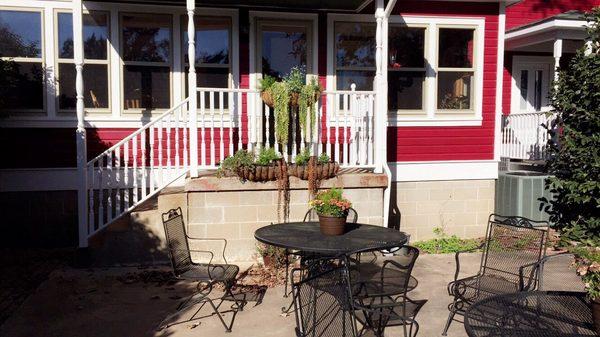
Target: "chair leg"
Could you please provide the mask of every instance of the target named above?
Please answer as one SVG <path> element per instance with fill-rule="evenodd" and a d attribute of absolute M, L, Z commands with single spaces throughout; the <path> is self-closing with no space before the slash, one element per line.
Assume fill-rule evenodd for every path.
<path fill-rule="evenodd" d="M 442 336 L 447 336 L 447 332 L 451 324 L 454 319 L 455 313 L 454 311 L 450 311 L 446 324 L 442 333 Z"/>
<path fill-rule="evenodd" d="M 285 273 L 286 279 L 285 277 L 284 288 L 284 293 L 283 297 L 286 298 L 288 297 L 288 282 L 290 277 L 289 272 L 289 253 L 287 248 L 285 251 L 285 269 L 286 267 Z"/>

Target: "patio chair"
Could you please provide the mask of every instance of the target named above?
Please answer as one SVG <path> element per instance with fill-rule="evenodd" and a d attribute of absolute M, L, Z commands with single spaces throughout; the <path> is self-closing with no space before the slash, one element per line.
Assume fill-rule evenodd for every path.
<path fill-rule="evenodd" d="M 454 279 L 448 286 L 448 294 L 454 298 L 448 308 L 450 312 L 442 334 L 445 336 L 456 314 L 463 315 L 468 307 L 475 302 L 492 295 L 517 292 L 525 288 L 525 284 L 530 284 L 534 276 L 534 265 L 544 256 L 547 234 L 546 230 L 534 228 L 533 223 L 538 223 L 522 217 L 506 217 L 493 214 L 489 217 L 487 230 L 484 243 L 479 247 L 466 251 L 457 252 L 455 256 L 456 268 Z M 476 251 L 480 249 L 483 251 L 480 262 L 480 268 L 476 275 L 464 278 L 459 278 L 460 270 L 460 253 Z"/>
<path fill-rule="evenodd" d="M 365 326 L 369 326 L 375 329 L 377 335 L 382 335 L 384 327 L 395 326 L 402 326 L 405 337 L 417 336 L 419 326 L 415 318 L 427 300 L 413 300 L 408 297 L 408 292 L 416 288 L 417 280 L 411 274 L 416 261 L 419 255 L 419 250 L 411 246 L 404 246 L 398 252 L 395 260 L 386 260 L 380 269 L 379 273 L 368 280 L 353 285 L 356 295 L 363 305 L 376 311 L 369 312 L 363 311 L 357 313 L 358 320 Z M 386 313 L 384 322 L 375 307 L 388 305 L 389 309 Z"/>
<path fill-rule="evenodd" d="M 545 257 L 535 264 L 534 269 L 535 276 L 530 283 L 524 285 L 524 290 L 555 291 L 566 291 L 585 292 L 585 286 L 580 276 L 578 275 L 574 266 L 575 256 L 569 252 Z"/>
<path fill-rule="evenodd" d="M 217 316 L 227 332 L 231 331 L 237 311 L 243 309 L 244 301 L 236 299 L 231 290 L 239 270 L 238 266 L 226 263 L 225 252 L 227 244 L 226 239 L 198 238 L 187 236 L 181 208 L 176 208 L 162 214 L 162 218 L 165 231 L 167 246 L 174 276 L 178 279 L 194 281 L 198 282 L 195 293 L 185 300 L 178 306 L 177 311 L 163 320 L 159 326 L 159 330 L 183 322 L 162 325 L 172 318 L 195 305 L 201 305 L 187 322 L 194 320 L 199 311 L 207 304 L 212 308 L 213 314 Z M 202 250 L 190 249 L 189 241 L 204 242 L 207 246 L 224 244 L 220 255 L 224 263 L 213 263 L 215 255 L 212 250 Z M 235 302 L 231 307 L 233 314 L 230 323 L 226 323 L 219 309 L 225 300 Z M 223 295 L 215 299 L 209 298 L 215 284 L 222 284 L 224 288 Z M 208 256 L 208 263 L 197 263 L 192 260 L 192 252 Z"/>

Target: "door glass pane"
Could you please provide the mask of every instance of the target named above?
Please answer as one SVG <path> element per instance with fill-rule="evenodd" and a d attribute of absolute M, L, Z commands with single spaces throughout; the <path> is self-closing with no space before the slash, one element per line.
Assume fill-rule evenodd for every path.
<path fill-rule="evenodd" d="M 41 41 L 41 14 L 38 12 L 31 12 L 0 10 L 0 56 L 5 57 L 29 57 L 38 58 L 42 56 Z"/>
<path fill-rule="evenodd" d="M 534 101 L 534 105 L 535 111 L 541 111 L 542 103 L 542 91 L 543 71 L 541 70 L 536 70 L 535 75 L 535 82 Z"/>
<path fill-rule="evenodd" d="M 108 23 L 108 15 L 104 13 L 83 14 L 83 25 L 84 57 L 87 59 L 94 59 L 103 60 L 107 59 Z M 68 59 L 73 59 L 73 38 L 72 13 L 58 13 L 58 52 L 59 58 Z"/>
<path fill-rule="evenodd" d="M 520 76 L 520 110 L 525 111 L 528 109 L 528 80 L 529 82 L 528 70 L 522 70 Z"/>
<path fill-rule="evenodd" d="M 84 86 L 84 104 L 86 108 L 108 108 L 108 66 L 100 64 L 86 64 L 83 72 Z M 59 88 L 59 108 L 62 110 L 74 110 L 76 107 L 76 101 L 75 78 L 76 74 L 74 64 L 69 64 L 61 63 L 59 66 L 59 79 L 58 84 Z"/>
<path fill-rule="evenodd" d="M 307 35 L 306 28 L 302 27 L 264 27 L 262 31 L 262 74 L 271 76 L 280 79 L 290 72 L 293 67 L 298 67 L 305 68 L 307 64 Z"/>
<path fill-rule="evenodd" d="M 375 25 L 368 23 L 351 23 L 338 22 L 335 26 L 336 61 L 338 67 L 375 67 Z"/>

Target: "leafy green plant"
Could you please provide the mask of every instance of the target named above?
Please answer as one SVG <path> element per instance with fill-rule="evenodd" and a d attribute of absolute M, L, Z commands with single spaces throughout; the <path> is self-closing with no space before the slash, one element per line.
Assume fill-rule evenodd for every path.
<path fill-rule="evenodd" d="M 554 110 L 549 114 L 555 116 L 555 121 L 548 127 L 550 140 L 547 149 L 549 156 L 546 166 L 547 172 L 552 176 L 546 180 L 546 187 L 553 195 L 552 200 L 539 199 L 546 203 L 545 210 L 550 216 L 550 220 L 560 233 L 563 244 L 570 241 L 581 242 L 589 246 L 600 246 L 600 53 L 600 8 L 597 8 L 586 16 L 590 23 L 588 31 L 591 38 L 591 53 L 586 53 L 585 48 L 579 50 L 566 68 L 560 70 L 558 79 L 552 92 L 552 103 Z"/>
<path fill-rule="evenodd" d="M 576 247 L 571 250 L 575 255 L 576 261 L 577 273 L 581 276 L 586 288 L 586 290 L 590 299 L 595 301 L 600 300 L 600 247 Z"/>
<path fill-rule="evenodd" d="M 259 152 L 255 164 L 258 165 L 269 165 L 275 161 L 281 159 L 281 157 L 273 148 L 269 148 L 263 147 Z"/>
<path fill-rule="evenodd" d="M 349 201 L 343 197 L 343 190 L 336 188 L 331 188 L 329 190 L 317 193 L 316 197 L 310 202 L 310 206 L 314 208 L 317 214 L 328 216 L 337 217 L 342 217 L 347 216 L 348 212 L 352 205 L 350 201 Z"/>
<path fill-rule="evenodd" d="M 219 167 L 217 170 L 217 176 L 221 177 L 229 173 L 236 173 L 240 168 L 247 167 L 254 167 L 254 154 L 243 149 L 240 149 L 232 156 L 226 158 L 221 162 Z"/>
<path fill-rule="evenodd" d="M 309 125 L 311 126 L 311 130 L 314 130 L 316 119 L 317 102 L 322 91 L 322 88 L 314 77 L 311 81 L 302 87 L 299 97 L 299 108 L 298 113 L 300 125 L 306 136 L 307 133 L 307 117 L 309 120 Z"/>
<path fill-rule="evenodd" d="M 271 76 L 266 75 L 261 79 L 259 81 L 259 89 L 261 92 L 270 90 L 270 89 L 275 82 L 276 84 L 276 80 L 275 78 Z"/>
<path fill-rule="evenodd" d="M 432 239 L 423 241 L 414 242 L 413 245 L 425 253 L 434 254 L 440 254 L 455 253 L 459 251 L 469 250 L 477 248 L 480 244 L 480 240 L 476 239 L 462 239 L 455 235 L 448 236 L 441 227 L 437 227 L 432 230 L 436 237 Z"/>
<path fill-rule="evenodd" d="M 308 148 L 306 148 L 300 152 L 295 158 L 295 163 L 298 165 L 304 165 L 308 164 L 311 155 Z"/>
<path fill-rule="evenodd" d="M 282 82 L 276 82 L 271 86 L 270 90 L 273 97 L 274 104 L 275 124 L 275 129 L 278 143 L 287 144 L 289 137 L 289 124 L 290 116 L 289 112 L 290 102 L 290 92 L 288 87 Z"/>
<path fill-rule="evenodd" d="M 330 162 L 331 160 L 329 156 L 325 153 L 321 153 L 321 154 L 318 158 L 318 163 L 321 164 L 326 164 Z"/>
<path fill-rule="evenodd" d="M 287 87 L 290 93 L 300 94 L 300 93 L 305 85 L 305 79 L 306 77 L 305 72 L 298 67 L 293 67 L 290 72 L 290 73 L 286 75 L 283 79 L 283 81 Z"/>
<path fill-rule="evenodd" d="M 260 243 L 256 246 L 259 254 L 263 257 L 270 257 L 273 263 L 274 263 L 274 267 L 278 268 L 285 265 L 285 262 L 287 257 L 285 249 L 277 247 Z"/>

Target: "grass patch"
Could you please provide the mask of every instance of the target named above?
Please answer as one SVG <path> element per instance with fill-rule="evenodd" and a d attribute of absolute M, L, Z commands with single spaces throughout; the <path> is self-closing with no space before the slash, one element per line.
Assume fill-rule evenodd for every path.
<path fill-rule="evenodd" d="M 464 239 L 454 235 L 448 236 L 441 227 L 436 227 L 433 231 L 436 237 L 429 240 L 414 242 L 412 245 L 418 248 L 422 252 L 429 254 L 442 254 L 455 253 L 459 251 L 474 249 L 478 247 L 481 243 L 481 239 Z"/>

